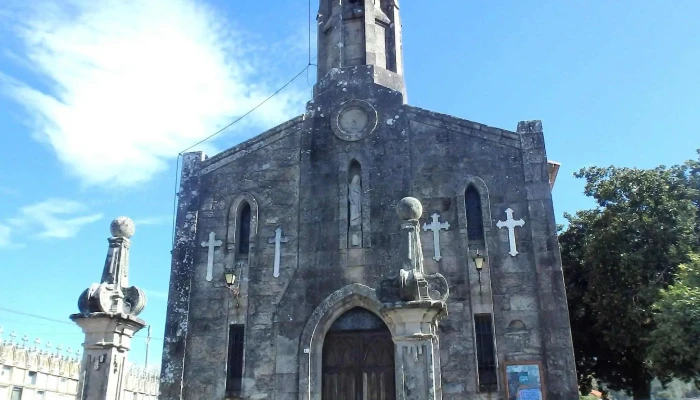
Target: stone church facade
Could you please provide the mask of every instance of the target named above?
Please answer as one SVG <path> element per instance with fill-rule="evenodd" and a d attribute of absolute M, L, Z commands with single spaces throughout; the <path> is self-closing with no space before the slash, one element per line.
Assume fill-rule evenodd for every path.
<path fill-rule="evenodd" d="M 318 84 L 304 114 L 211 158 L 199 152 L 184 154 L 178 205 L 161 380 L 160 399 L 494 399 L 578 399 L 573 349 L 551 195 L 555 165 L 547 160 L 540 121 L 519 122 L 515 131 L 504 130 L 407 105 L 404 85 L 399 7 L 395 0 L 322 0 L 319 12 Z M 232 285 L 223 280 L 225 273 L 236 275 Z"/>

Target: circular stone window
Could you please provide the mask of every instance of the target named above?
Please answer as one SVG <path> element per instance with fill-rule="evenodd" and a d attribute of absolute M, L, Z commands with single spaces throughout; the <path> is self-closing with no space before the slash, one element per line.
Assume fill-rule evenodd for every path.
<path fill-rule="evenodd" d="M 369 135 L 376 129 L 377 123 L 377 113 L 373 106 L 366 101 L 358 100 L 351 100 L 341 104 L 333 114 L 331 123 L 331 127 L 336 136 L 343 140 L 350 141 L 355 141 L 360 140 Z"/>

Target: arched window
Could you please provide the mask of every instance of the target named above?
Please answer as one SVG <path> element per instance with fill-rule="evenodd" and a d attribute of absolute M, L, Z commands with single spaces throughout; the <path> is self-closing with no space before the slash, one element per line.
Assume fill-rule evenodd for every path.
<path fill-rule="evenodd" d="M 239 216 L 238 224 L 239 228 L 238 233 L 238 252 L 241 254 L 249 254 L 250 240 L 251 218 L 251 209 L 250 205 L 245 201 L 241 206 Z"/>
<path fill-rule="evenodd" d="M 481 197 L 479 193 L 473 185 L 469 185 L 465 193 L 465 203 L 467 222 L 467 226 L 468 240 L 473 241 L 484 241 L 484 232 L 482 212 Z"/>

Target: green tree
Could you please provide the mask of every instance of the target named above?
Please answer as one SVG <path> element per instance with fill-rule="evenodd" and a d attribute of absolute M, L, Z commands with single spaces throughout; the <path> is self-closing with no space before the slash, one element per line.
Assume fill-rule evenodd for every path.
<path fill-rule="evenodd" d="M 693 255 L 690 262 L 679 267 L 674 284 L 661 291 L 660 297 L 654 305 L 654 318 L 656 325 L 650 336 L 649 358 L 653 370 L 661 379 L 666 384 L 673 377 L 686 381 L 693 381 L 700 390 L 700 256 Z"/>
<path fill-rule="evenodd" d="M 698 249 L 698 212 L 700 204 L 700 161 L 691 161 L 669 168 L 662 166 L 650 170 L 612 167 L 603 168 L 597 167 L 583 169 L 575 175 L 586 180 L 585 194 L 595 200 L 596 208 L 565 215 L 569 223 L 567 228 L 560 233 L 560 240 L 579 381 L 583 393 L 588 393 L 595 379 L 611 390 L 624 390 L 636 399 L 650 399 L 650 382 L 659 371 L 652 369 L 648 360 L 648 351 L 655 326 L 653 306 L 660 298 L 662 291 L 672 283 L 680 265 L 690 261 L 690 254 Z"/>

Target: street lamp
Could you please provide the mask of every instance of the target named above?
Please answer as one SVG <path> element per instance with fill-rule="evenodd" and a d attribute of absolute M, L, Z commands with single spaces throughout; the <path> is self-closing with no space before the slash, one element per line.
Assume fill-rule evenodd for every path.
<path fill-rule="evenodd" d="M 472 258 L 473 261 L 477 271 L 478 272 L 479 290 L 480 296 L 482 292 L 481 275 L 481 271 L 483 270 L 483 266 L 485 259 L 485 257 L 481 254 L 479 250 L 477 250 L 475 254 Z"/>
<path fill-rule="evenodd" d="M 236 275 L 232 272 L 230 272 L 226 271 L 225 273 L 224 271 L 224 278 L 226 282 L 226 283 L 230 288 L 234 284 L 236 279 Z"/>
<path fill-rule="evenodd" d="M 476 254 L 472 258 L 476 268 L 479 273 L 480 273 L 483 268 L 483 264 L 485 260 L 485 257 L 477 250 Z"/>
<path fill-rule="evenodd" d="M 236 282 L 236 276 L 234 272 L 230 271 L 224 271 L 224 279 L 228 288 L 236 298 L 236 307 L 239 307 L 239 288 L 240 282 L 234 286 Z"/>

